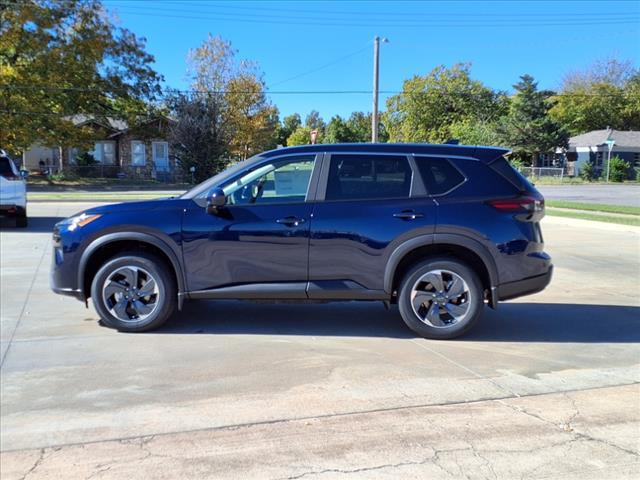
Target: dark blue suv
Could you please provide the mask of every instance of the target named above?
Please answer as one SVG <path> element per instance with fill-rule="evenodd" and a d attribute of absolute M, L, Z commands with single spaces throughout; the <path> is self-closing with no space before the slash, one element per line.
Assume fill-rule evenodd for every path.
<path fill-rule="evenodd" d="M 397 305 L 406 324 L 421 336 L 440 339 L 450 338 L 466 333 L 481 316 L 484 302 L 494 309 L 500 301 L 544 290 L 552 275 L 551 258 L 545 253 L 539 221 L 544 215 L 544 200 L 537 190 L 504 159 L 508 151 L 500 148 L 451 145 L 400 144 L 339 144 L 294 147 L 269 151 L 235 165 L 179 197 L 95 207 L 55 225 L 52 277 L 52 290 L 85 301 L 90 296 L 104 324 L 122 331 L 145 331 L 162 325 L 186 299 L 224 299 L 321 301 L 374 300 Z"/>

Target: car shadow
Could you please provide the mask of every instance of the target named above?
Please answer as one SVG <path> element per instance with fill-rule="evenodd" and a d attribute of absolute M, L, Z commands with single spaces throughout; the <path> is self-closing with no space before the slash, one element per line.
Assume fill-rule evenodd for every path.
<path fill-rule="evenodd" d="M 5 231 L 14 231 L 18 233 L 39 233 L 52 232 L 55 224 L 65 218 L 63 217 L 45 217 L 37 216 L 37 217 L 28 217 L 28 226 L 25 228 L 19 228 L 15 226 L 15 219 L 4 217 L 0 218 L 0 230 Z"/>
<path fill-rule="evenodd" d="M 388 311 L 379 302 L 345 302 L 309 305 L 299 304 L 269 304 L 235 301 L 186 302 L 184 309 L 156 333 L 175 334 L 299 335 L 316 336 L 415 338 L 415 334 L 406 327 L 395 307 Z M 628 306 L 538 303 L 502 303 L 495 312 L 487 308 L 481 319 L 471 332 L 458 341 L 494 342 L 605 343 L 640 343 L 640 308 Z"/>

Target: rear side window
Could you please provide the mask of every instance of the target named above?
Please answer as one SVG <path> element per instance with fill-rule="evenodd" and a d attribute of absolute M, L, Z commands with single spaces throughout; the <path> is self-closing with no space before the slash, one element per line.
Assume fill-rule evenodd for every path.
<path fill-rule="evenodd" d="M 448 160 L 444 158 L 424 157 L 416 156 L 415 159 L 426 189 L 429 195 L 439 195 L 450 191 L 465 181 L 464 175 Z"/>
<path fill-rule="evenodd" d="M 506 158 L 502 157 L 490 164 L 490 167 L 506 179 L 520 191 L 526 191 L 531 189 L 532 187 L 528 180 L 519 172 L 513 168 Z"/>
<path fill-rule="evenodd" d="M 17 176 L 17 172 L 15 170 L 12 162 L 9 158 L 4 156 L 0 156 L 0 176 L 7 178 L 12 178 Z"/>
<path fill-rule="evenodd" d="M 329 175 L 325 200 L 334 200 L 379 199 L 409 197 L 411 188 L 412 171 L 407 158 L 402 156 L 331 155 Z"/>

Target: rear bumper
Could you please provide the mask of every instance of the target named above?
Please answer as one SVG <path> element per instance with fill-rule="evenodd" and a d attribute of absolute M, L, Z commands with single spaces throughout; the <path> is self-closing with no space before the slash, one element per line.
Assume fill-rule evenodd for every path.
<path fill-rule="evenodd" d="M 512 282 L 505 283 L 498 286 L 497 290 L 498 300 L 502 301 L 536 293 L 545 289 L 551 281 L 553 272 L 553 266 L 550 266 L 547 272 L 541 275 L 539 275 Z"/>

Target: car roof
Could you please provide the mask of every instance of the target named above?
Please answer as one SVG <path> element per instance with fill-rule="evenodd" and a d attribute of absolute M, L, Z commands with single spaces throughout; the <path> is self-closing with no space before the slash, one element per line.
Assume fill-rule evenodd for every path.
<path fill-rule="evenodd" d="M 445 144 L 405 143 L 341 143 L 337 144 L 321 144 L 286 147 L 268 151 L 258 155 L 262 158 L 268 158 L 281 155 L 297 153 L 338 152 L 378 153 L 421 154 L 455 156 L 463 156 L 475 158 L 484 162 L 490 162 L 510 152 L 510 150 L 500 147 Z"/>

